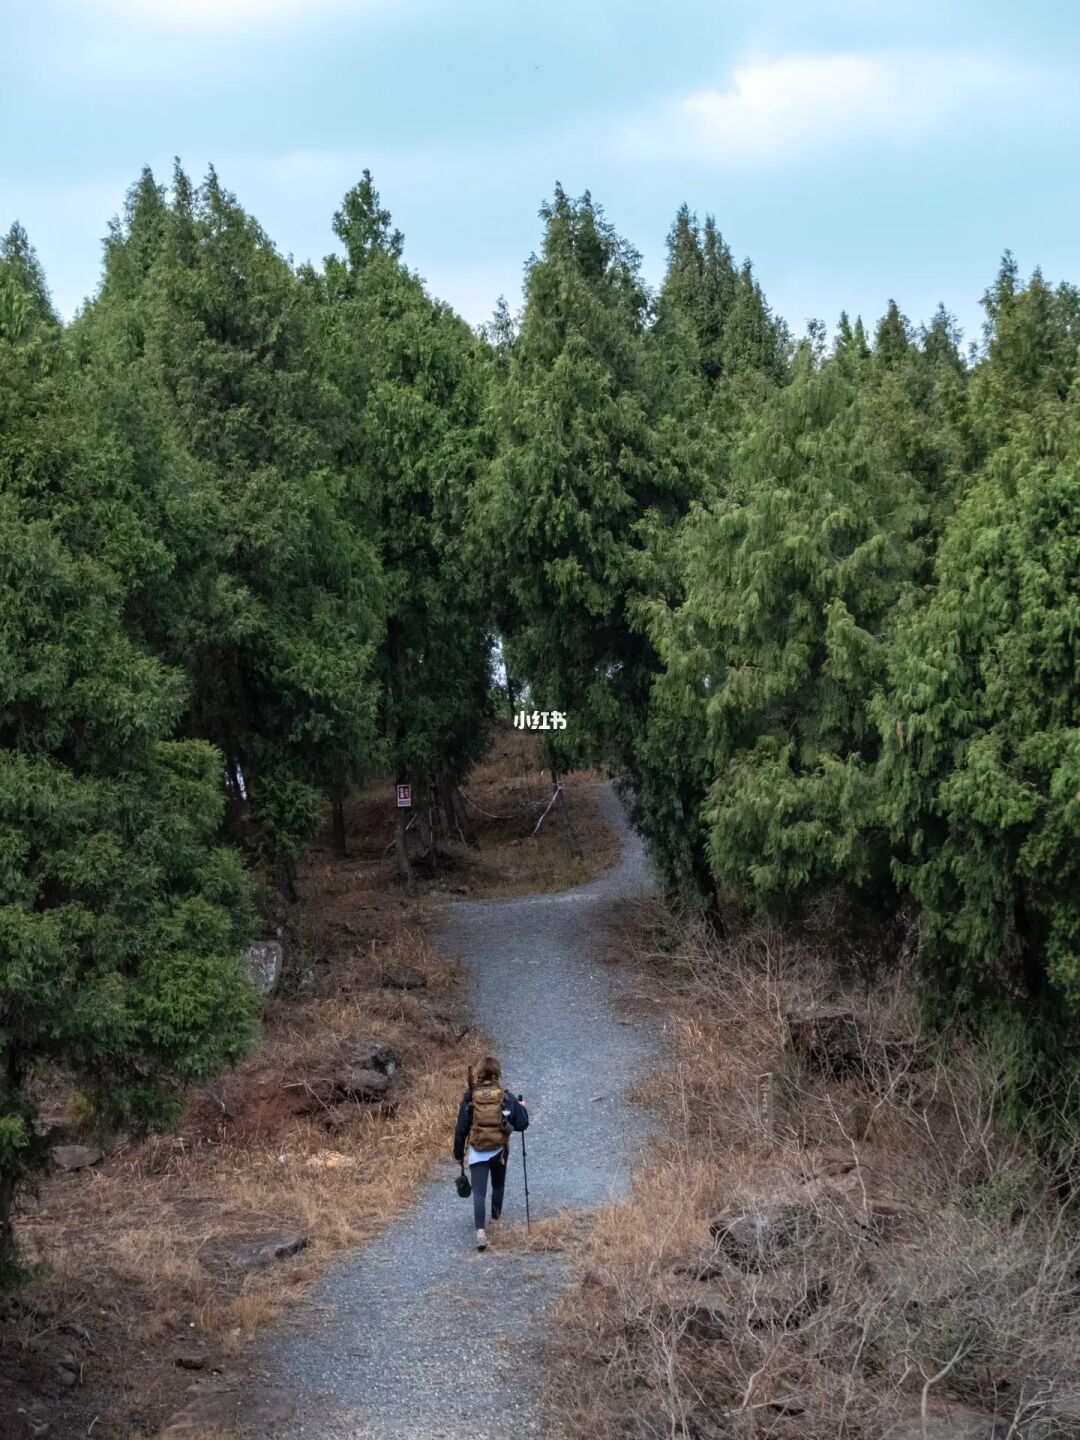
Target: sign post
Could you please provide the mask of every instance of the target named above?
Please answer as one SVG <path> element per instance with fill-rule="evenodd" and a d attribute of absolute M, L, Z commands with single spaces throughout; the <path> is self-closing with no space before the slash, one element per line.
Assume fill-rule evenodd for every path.
<path fill-rule="evenodd" d="M 411 794 L 411 784 L 399 784 L 396 786 L 397 808 L 411 808 L 412 803 Z"/>

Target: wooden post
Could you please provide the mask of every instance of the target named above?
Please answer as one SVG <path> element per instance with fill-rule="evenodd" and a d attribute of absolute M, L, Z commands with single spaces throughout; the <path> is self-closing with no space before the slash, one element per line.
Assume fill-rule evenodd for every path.
<path fill-rule="evenodd" d="M 760 1127 L 765 1139 L 771 1141 L 773 1137 L 774 1077 L 774 1072 L 766 1072 L 758 1076 L 757 1083 L 758 1115 Z"/>
<path fill-rule="evenodd" d="M 395 850 L 398 874 L 408 894 L 412 897 L 416 892 L 415 876 L 409 860 L 406 834 L 411 814 L 410 808 L 406 806 L 398 806 L 396 813 Z"/>

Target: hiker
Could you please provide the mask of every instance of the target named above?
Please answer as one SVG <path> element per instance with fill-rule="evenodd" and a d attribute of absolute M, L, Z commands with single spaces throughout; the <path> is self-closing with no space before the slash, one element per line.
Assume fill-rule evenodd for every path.
<path fill-rule="evenodd" d="M 491 1182 L 491 1223 L 499 1221 L 503 1202 L 511 1131 L 523 1132 L 529 1125 L 528 1112 L 523 1102 L 502 1086 L 500 1061 L 488 1055 L 478 1064 L 475 1080 L 471 1067 L 469 1071 L 469 1087 L 461 1102 L 454 1139 L 454 1159 L 460 1164 L 468 1163 L 471 1177 L 477 1250 L 486 1250 L 485 1212 L 489 1173 Z"/>

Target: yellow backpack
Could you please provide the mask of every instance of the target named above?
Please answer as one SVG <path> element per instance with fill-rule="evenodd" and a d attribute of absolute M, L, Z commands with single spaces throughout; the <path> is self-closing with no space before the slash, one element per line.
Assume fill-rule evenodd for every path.
<path fill-rule="evenodd" d="M 509 1126 L 502 1113 L 505 1105 L 505 1089 L 500 1085 L 482 1085 L 473 1087 L 472 1094 L 473 1117 L 468 1141 L 478 1153 L 486 1153 L 501 1148 L 507 1151 L 509 1143 Z"/>

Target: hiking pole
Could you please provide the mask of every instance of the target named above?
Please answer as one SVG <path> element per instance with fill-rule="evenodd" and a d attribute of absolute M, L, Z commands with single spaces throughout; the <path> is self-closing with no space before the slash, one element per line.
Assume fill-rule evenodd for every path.
<path fill-rule="evenodd" d="M 527 1231 L 531 1234 L 531 1220 L 529 1206 L 529 1193 L 527 1173 L 527 1155 L 525 1137 L 525 1132 L 521 1131 L 525 1199 L 527 1219 Z M 519 1103 L 523 1101 L 523 1096 L 519 1094 L 518 1099 Z"/>

